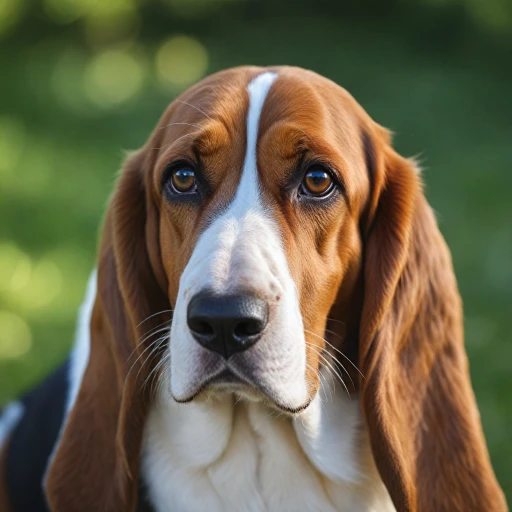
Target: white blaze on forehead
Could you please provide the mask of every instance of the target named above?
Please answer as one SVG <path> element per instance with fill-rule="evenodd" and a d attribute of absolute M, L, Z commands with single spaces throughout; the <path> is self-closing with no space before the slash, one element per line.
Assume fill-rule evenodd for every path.
<path fill-rule="evenodd" d="M 257 164 L 257 146 L 259 122 L 264 103 L 271 86 L 277 77 L 277 73 L 265 72 L 252 80 L 248 86 L 249 98 L 249 109 L 247 119 L 247 142 L 246 155 L 241 180 L 233 203 L 232 208 L 239 204 L 251 207 L 258 205 L 259 201 L 259 194 Z"/>

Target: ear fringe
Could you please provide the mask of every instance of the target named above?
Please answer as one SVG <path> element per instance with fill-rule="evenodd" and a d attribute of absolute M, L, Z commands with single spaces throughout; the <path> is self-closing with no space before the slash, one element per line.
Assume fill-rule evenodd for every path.
<path fill-rule="evenodd" d="M 144 350 L 151 341 L 151 336 L 141 344 L 142 334 L 138 329 L 143 320 L 146 333 L 163 321 L 161 316 L 153 313 L 169 309 L 167 297 L 158 286 L 149 260 L 146 235 L 148 212 L 147 196 L 142 167 L 145 157 L 144 150 L 132 155 L 125 164 L 106 217 L 99 251 L 98 288 L 90 326 L 91 338 L 90 357 L 74 407 L 69 416 L 47 476 L 46 491 L 51 510 L 57 512 L 134 511 L 136 506 L 143 427 L 150 401 L 149 388 L 142 389 L 141 383 L 147 379 L 156 362 L 152 358 L 144 357 Z M 154 223 L 150 228 L 158 232 Z"/>
<path fill-rule="evenodd" d="M 473 510 L 507 511 L 503 494 L 497 483 L 490 462 L 471 385 L 463 342 L 462 309 L 448 250 L 422 193 L 419 178 L 412 161 L 403 159 L 387 147 L 383 166 L 377 171 L 385 175 L 382 188 L 375 192 L 379 195 L 375 216 L 365 249 L 364 285 L 365 292 L 360 331 L 360 367 L 366 378 L 361 381 L 361 396 L 375 461 L 396 508 L 402 512 L 428 511 L 453 512 Z"/>

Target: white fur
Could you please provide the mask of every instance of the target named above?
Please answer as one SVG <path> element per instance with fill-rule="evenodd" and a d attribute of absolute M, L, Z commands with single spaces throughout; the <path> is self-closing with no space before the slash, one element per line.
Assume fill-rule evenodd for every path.
<path fill-rule="evenodd" d="M 87 284 L 85 297 L 84 301 L 80 307 L 74 348 L 71 355 L 68 378 L 69 378 L 69 387 L 68 396 L 66 404 L 66 416 L 71 411 L 77 398 L 81 383 L 89 360 L 90 350 L 90 323 L 94 304 L 96 296 L 97 280 L 97 273 L 94 269 L 90 276 Z"/>
<path fill-rule="evenodd" d="M 97 280 L 97 272 L 95 268 L 91 273 L 86 288 L 85 297 L 78 314 L 77 328 L 75 336 L 75 344 L 70 356 L 68 375 L 68 392 L 64 412 L 63 422 L 60 429 L 59 434 L 48 460 L 42 483 L 44 487 L 49 467 L 53 459 L 66 425 L 68 417 L 75 403 L 89 359 L 90 351 L 90 324 L 93 306 L 96 298 Z"/>
<path fill-rule="evenodd" d="M 181 279 L 170 336 L 170 368 L 163 375 L 158 397 L 150 412 L 145 431 L 142 474 L 156 512 L 235 511 L 316 511 L 385 512 L 395 510 L 375 468 L 362 422 L 358 397 L 347 398 L 340 387 L 319 393 L 305 410 L 294 416 L 280 414 L 259 399 L 228 389 L 185 405 L 176 403 L 171 397 L 181 400 L 193 397 L 206 380 L 228 368 L 264 391 L 281 407 L 296 408 L 307 404 L 306 351 L 302 319 L 294 282 L 290 274 L 277 223 L 261 202 L 256 157 L 259 119 L 267 95 L 276 77 L 275 73 L 262 73 L 247 86 L 250 100 L 247 122 L 247 152 L 240 182 L 232 203 L 201 235 Z M 269 322 L 263 337 L 246 351 L 233 355 L 228 361 L 200 346 L 187 331 L 186 314 L 188 302 L 196 293 L 206 289 L 222 294 L 240 290 L 256 292 L 270 303 Z"/>
<path fill-rule="evenodd" d="M 146 425 L 142 472 L 153 504 L 157 512 L 198 512 L 204 510 L 211 512 L 310 511 L 335 512 L 390 512 L 394 510 L 387 492 L 377 473 L 369 452 L 368 441 L 361 422 L 358 396 L 348 398 L 342 388 L 329 382 L 331 389 L 321 391 L 311 406 L 295 417 L 280 415 L 263 404 L 242 400 L 232 394 L 211 398 L 207 401 L 183 405 L 171 402 L 166 392 L 161 392 L 151 411 Z"/>
<path fill-rule="evenodd" d="M 0 418 L 0 449 L 4 441 L 5 441 L 21 419 L 24 413 L 24 407 L 22 403 L 18 401 L 13 401 L 6 406 Z"/>

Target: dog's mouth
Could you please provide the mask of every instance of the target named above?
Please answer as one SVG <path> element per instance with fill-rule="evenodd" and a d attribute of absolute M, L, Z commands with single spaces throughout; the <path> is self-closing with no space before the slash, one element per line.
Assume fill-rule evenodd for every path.
<path fill-rule="evenodd" d="M 192 394 L 185 398 L 181 398 L 173 397 L 176 402 L 181 403 L 187 403 L 191 402 L 202 395 L 219 395 L 232 393 L 237 394 L 241 394 L 256 398 L 257 395 L 262 395 L 261 391 L 242 377 L 238 375 L 228 368 L 224 368 L 219 372 L 203 381 Z"/>
<path fill-rule="evenodd" d="M 250 386 L 244 379 L 237 375 L 230 369 L 226 368 L 218 374 L 211 379 L 209 381 L 207 385 L 213 387 L 227 387 Z"/>
<path fill-rule="evenodd" d="M 305 410 L 310 404 L 313 398 L 309 398 L 305 403 L 297 407 L 290 407 L 283 404 L 260 387 L 251 383 L 227 367 L 215 375 L 207 379 L 190 395 L 183 399 L 173 396 L 173 399 L 178 403 L 186 404 L 202 398 L 207 399 L 224 395 L 231 394 L 240 399 L 244 399 L 253 402 L 261 402 L 272 408 L 277 410 L 282 413 L 293 415 L 297 414 Z"/>

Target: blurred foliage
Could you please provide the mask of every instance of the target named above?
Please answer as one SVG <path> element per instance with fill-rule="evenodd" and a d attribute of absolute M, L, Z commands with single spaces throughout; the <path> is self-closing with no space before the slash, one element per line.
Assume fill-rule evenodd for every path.
<path fill-rule="evenodd" d="M 239 64 L 291 64 L 311 68 L 345 86 L 378 122 L 396 131 L 396 146 L 404 155 L 421 154 L 428 198 L 438 213 L 440 226 L 451 248 L 465 306 L 466 338 L 474 385 L 494 466 L 507 495 L 512 499 L 512 440 L 508 428 L 512 420 L 512 348 L 508 324 L 512 313 L 511 143 L 512 81 L 512 2 L 503 0 L 390 0 L 273 2 L 205 0 L 0 0 L 0 335 L 0 405 L 38 381 L 67 354 L 73 337 L 74 321 L 88 275 L 95 262 L 95 246 L 99 224 L 124 150 L 141 146 L 170 99 L 207 73 Z"/>

